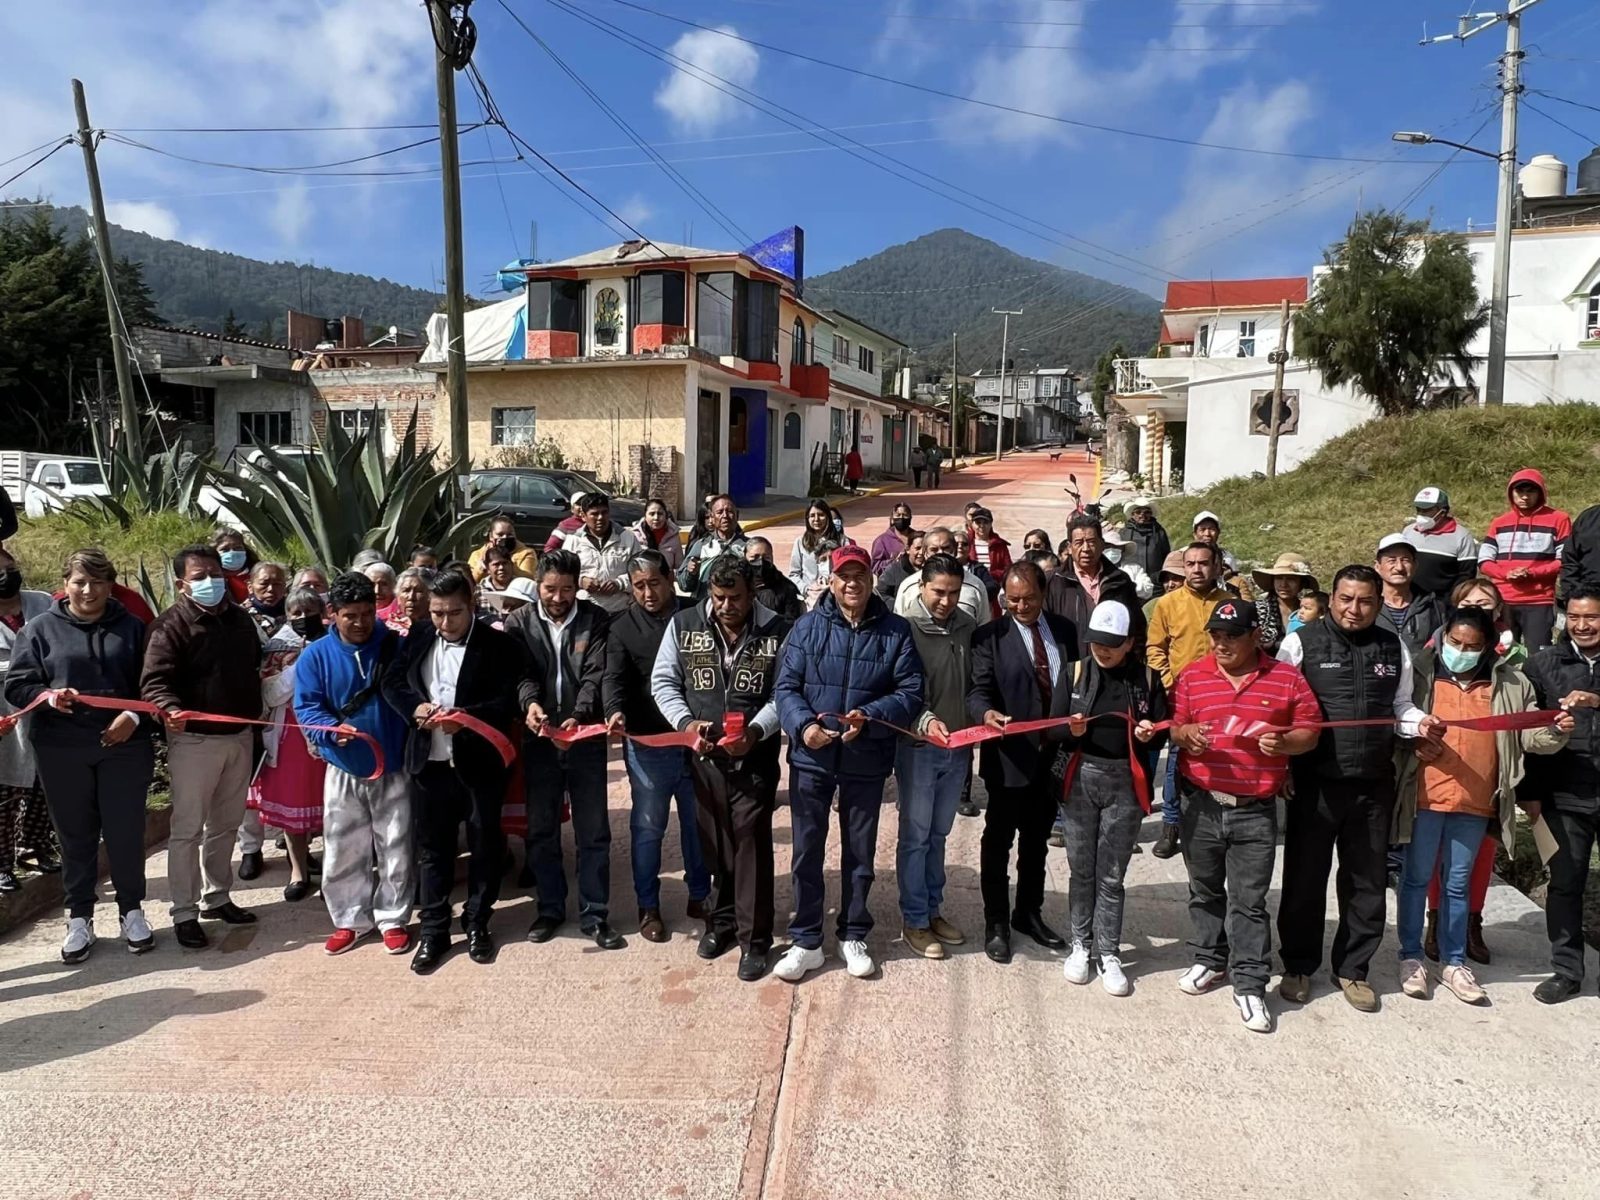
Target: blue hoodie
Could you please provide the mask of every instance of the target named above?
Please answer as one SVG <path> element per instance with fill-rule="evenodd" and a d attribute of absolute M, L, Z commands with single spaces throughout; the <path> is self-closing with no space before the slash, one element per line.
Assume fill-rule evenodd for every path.
<path fill-rule="evenodd" d="M 384 701 L 378 689 L 374 689 L 364 705 L 350 716 L 340 716 L 340 707 L 373 682 L 385 640 L 399 640 L 379 619 L 368 642 L 358 645 L 343 642 L 335 629 L 308 645 L 296 662 L 295 713 L 308 741 L 332 766 L 361 778 L 372 774 L 374 763 L 370 746 L 358 740 L 341 747 L 335 744 L 335 735 L 305 728 L 312 725 L 349 725 L 375 738 L 383 750 L 385 775 L 402 770 L 408 728 L 404 718 Z M 390 669 L 402 669 L 396 664 L 400 656 L 398 644 L 390 653 Z"/>

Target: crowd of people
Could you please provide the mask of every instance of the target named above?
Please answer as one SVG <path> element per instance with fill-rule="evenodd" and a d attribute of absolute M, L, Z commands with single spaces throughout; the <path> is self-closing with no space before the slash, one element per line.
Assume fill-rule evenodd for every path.
<path fill-rule="evenodd" d="M 158 737 L 165 739 L 173 805 L 168 865 L 173 936 L 183 948 L 207 946 L 206 922 L 255 923 L 231 897 L 235 878 L 259 878 L 270 830 L 286 849 L 289 903 L 321 891 L 335 956 L 372 937 L 428 975 L 452 953 L 458 922 L 471 961 L 495 959 L 490 919 L 523 841 L 522 886 L 537 899 L 528 941 L 548 943 L 571 918 L 561 825 L 572 823 L 578 930 L 605 951 L 627 944 L 612 918 L 606 764 L 618 742 L 631 793 L 629 840 L 638 936 L 652 943 L 671 937 L 661 889 L 663 840 L 676 812 L 690 919 L 707 960 L 738 949 L 738 978 L 799 980 L 824 964 L 827 840 L 835 812 L 841 846 L 835 941 L 851 976 L 873 975 L 871 892 L 886 781 L 897 780 L 896 885 L 905 945 L 934 960 L 970 936 L 945 914 L 946 843 L 959 814 L 974 816 L 973 765 L 986 793 L 979 862 L 985 955 L 1007 964 L 1017 935 L 1063 954 L 1066 980 L 1130 994 L 1121 956 L 1126 874 L 1143 819 L 1160 805 L 1155 856 L 1184 855 L 1193 962 L 1176 983 L 1195 996 L 1228 983 L 1245 1027 L 1267 1032 L 1273 934 L 1266 901 L 1283 835 L 1279 997 L 1304 1004 L 1326 953 L 1336 986 L 1358 1011 L 1379 1007 L 1368 973 L 1385 934 L 1387 885 L 1398 890 L 1397 952 L 1403 993 L 1426 998 L 1435 982 L 1469 1004 L 1486 997 L 1468 961 L 1488 961 L 1480 911 L 1496 844 L 1514 850 L 1517 805 L 1554 840 L 1547 917 L 1554 971 L 1534 992 L 1549 1004 L 1578 993 L 1583 976 L 1583 889 L 1600 819 L 1600 510 L 1573 521 L 1550 507 L 1536 471 L 1509 483 L 1510 510 L 1476 543 L 1435 486 L 1416 494 L 1414 519 L 1321 587 L 1312 566 L 1292 551 L 1248 573 L 1221 544 L 1222 519 L 1206 510 L 1176 547 L 1147 499 L 1134 499 L 1122 529 L 1080 511 L 1058 539 L 1037 528 L 1012 544 L 976 502 L 957 526 L 917 529 L 907 502 L 862 546 L 834 507 L 813 503 L 784 573 L 767 539 L 744 532 L 732 497 L 713 496 L 685 537 L 659 499 L 632 530 L 613 525 L 604 493 L 584 493 L 541 551 L 500 516 L 465 562 L 417 546 L 399 570 L 369 551 L 338 572 L 263 562 L 233 529 L 173 554 L 174 604 L 152 615 L 98 549 L 68 555 L 56 594 L 25 589 L 17 562 L 0 549 L 0 819 L 24 812 L 34 853 L 48 856 L 40 796 L 60 841 L 68 920 L 61 958 L 80 963 L 94 947 L 99 847 L 105 845 L 122 940 L 137 954 L 156 941 L 145 912 L 144 823 Z M 776 959 L 773 821 L 786 756 L 794 909 Z M 1046 922 L 1045 861 L 1052 840 L 1064 846 L 1070 870 L 1064 934 Z M 1324 946 L 1326 883 L 1338 853 L 1337 932 Z M 464 828 L 468 880 L 459 917 L 451 899 Z"/>

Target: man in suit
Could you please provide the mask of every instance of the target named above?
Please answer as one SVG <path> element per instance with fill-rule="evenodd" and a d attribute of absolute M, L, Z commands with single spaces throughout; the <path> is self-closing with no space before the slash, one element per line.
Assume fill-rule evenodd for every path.
<path fill-rule="evenodd" d="M 593 738 L 562 748 L 545 735 L 546 727 L 568 730 L 602 720 L 602 682 L 607 646 L 608 615 L 599 606 L 576 597 L 581 566 L 576 555 L 564 550 L 547 553 L 536 567 L 537 600 L 510 615 L 504 631 L 518 642 L 526 660 L 518 695 L 527 726 L 523 755 L 527 812 L 527 860 L 535 880 L 539 914 L 527 934 L 532 943 L 550 941 L 565 919 L 567 890 L 560 836 L 562 796 L 570 798 L 577 857 L 580 929 L 603 949 L 620 949 L 627 943 L 608 923 L 610 832 L 606 792 L 607 742 Z"/>
<path fill-rule="evenodd" d="M 1043 922 L 1044 863 L 1059 790 L 1049 775 L 1050 754 L 1037 734 L 1001 738 L 982 745 L 979 773 L 990 795 L 980 852 L 980 883 L 984 902 L 986 953 L 996 963 L 1010 962 L 1013 928 L 1051 949 L 1065 947 L 1064 939 Z M 1044 611 L 1046 582 L 1039 566 L 1026 561 L 1010 566 L 1002 580 L 1008 614 L 977 631 L 972 642 L 972 680 L 966 697 L 970 719 L 1001 731 L 1013 720 L 1036 720 L 1050 715 L 1057 697 L 1070 690 L 1070 672 L 1077 657 L 1077 634 L 1072 622 Z M 1008 864 L 1014 835 L 1018 844 L 1018 877 L 1015 906 L 1011 906 Z"/>
<path fill-rule="evenodd" d="M 383 698 L 413 726 L 406 745 L 405 765 L 415 784 L 420 913 L 419 943 L 410 968 L 418 974 L 431 974 L 449 953 L 452 890 L 459 828 L 466 821 L 469 855 L 467 895 L 462 916 L 470 959 L 481 964 L 493 961 L 495 949 L 488 923 L 499 892 L 505 848 L 500 821 L 508 769 L 490 742 L 437 715 L 454 709 L 501 729 L 512 728 L 520 717 L 518 647 L 510 637 L 475 619 L 474 589 L 468 576 L 452 571 L 437 575 L 429 585 L 429 624 L 416 624 L 405 642 L 402 661 L 384 676 Z"/>

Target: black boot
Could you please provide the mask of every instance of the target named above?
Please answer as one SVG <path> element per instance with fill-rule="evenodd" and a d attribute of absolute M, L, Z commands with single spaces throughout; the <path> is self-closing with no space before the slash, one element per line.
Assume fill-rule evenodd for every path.
<path fill-rule="evenodd" d="M 1179 825 L 1163 822 L 1162 831 L 1158 840 L 1152 849 L 1152 853 L 1156 858 L 1167 859 L 1173 857 L 1179 852 L 1180 846 Z"/>

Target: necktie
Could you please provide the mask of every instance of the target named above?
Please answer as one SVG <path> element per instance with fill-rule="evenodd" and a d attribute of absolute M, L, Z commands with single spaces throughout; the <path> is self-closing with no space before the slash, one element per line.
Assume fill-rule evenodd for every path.
<path fill-rule="evenodd" d="M 1037 622 L 1028 627 L 1032 637 L 1034 668 L 1040 697 L 1042 714 L 1048 715 L 1051 709 L 1053 697 L 1053 681 L 1045 644 Z"/>

